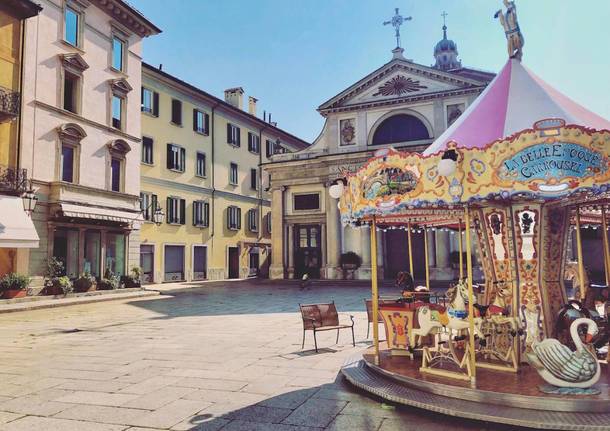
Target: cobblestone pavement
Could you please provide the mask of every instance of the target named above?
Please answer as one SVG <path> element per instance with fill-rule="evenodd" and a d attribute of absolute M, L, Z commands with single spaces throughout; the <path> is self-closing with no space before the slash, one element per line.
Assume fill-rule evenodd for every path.
<path fill-rule="evenodd" d="M 315 430 L 459 430 L 492 429 L 490 425 L 434 415 L 419 410 L 387 405 L 354 389 L 337 374 L 345 358 L 368 346 L 363 299 L 370 294 L 367 287 L 317 286 L 303 292 L 295 285 L 232 282 L 208 284 L 204 287 L 165 293 L 160 296 L 7 314 L 0 317 L 0 431 L 41 430 L 47 431 L 244 430 L 296 431 Z M 315 355 L 311 333 L 307 335 L 305 350 L 301 350 L 302 327 L 297 304 L 326 301 L 335 299 L 339 311 L 356 315 L 356 348 L 352 347 L 349 332 L 342 333 L 337 346 L 334 333 L 321 333 L 319 339 L 320 353 Z"/>

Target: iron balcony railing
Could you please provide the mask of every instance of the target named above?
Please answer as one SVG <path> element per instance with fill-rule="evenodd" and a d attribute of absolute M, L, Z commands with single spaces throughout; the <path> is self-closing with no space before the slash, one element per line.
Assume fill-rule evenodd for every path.
<path fill-rule="evenodd" d="M 14 119 L 19 115 L 20 97 L 20 93 L 5 88 L 0 86 L 0 122 L 9 121 Z"/>
<path fill-rule="evenodd" d="M 27 169 L 16 168 L 0 165 L 0 193 L 20 195 L 27 190 Z"/>

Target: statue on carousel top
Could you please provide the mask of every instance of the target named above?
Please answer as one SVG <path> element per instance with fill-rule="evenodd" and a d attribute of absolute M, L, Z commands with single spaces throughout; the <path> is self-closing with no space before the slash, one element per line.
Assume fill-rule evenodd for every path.
<path fill-rule="evenodd" d="M 509 58 L 514 58 L 521 62 L 522 59 L 524 42 L 524 38 L 520 30 L 517 18 L 515 1 L 506 0 L 502 0 L 507 10 L 505 14 L 503 14 L 501 9 L 495 13 L 494 18 L 499 19 L 501 24 L 504 29 L 507 40 Z"/>

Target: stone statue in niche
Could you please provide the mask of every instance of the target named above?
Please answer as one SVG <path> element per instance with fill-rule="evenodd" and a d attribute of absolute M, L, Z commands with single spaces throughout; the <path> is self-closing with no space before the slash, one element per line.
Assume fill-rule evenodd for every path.
<path fill-rule="evenodd" d="M 447 126 L 449 126 L 459 118 L 464 111 L 465 109 L 465 104 L 461 103 L 462 104 L 456 104 L 448 105 L 447 108 Z"/>
<path fill-rule="evenodd" d="M 340 145 L 342 146 L 355 144 L 355 136 L 356 138 L 354 123 L 354 119 L 345 119 L 340 121 L 340 136 L 341 140 Z"/>

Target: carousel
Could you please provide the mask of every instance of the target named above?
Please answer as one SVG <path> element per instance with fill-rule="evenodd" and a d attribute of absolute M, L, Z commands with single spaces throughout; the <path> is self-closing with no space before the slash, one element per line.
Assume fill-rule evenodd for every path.
<path fill-rule="evenodd" d="M 385 399 L 449 415 L 539 429 L 610 429 L 610 373 L 607 362 L 607 345 L 610 333 L 607 308 L 610 261 L 607 220 L 610 209 L 610 123 L 556 91 L 521 63 L 523 40 L 517 24 L 514 2 L 505 2 L 509 10 L 497 13 L 508 37 L 509 60 L 483 93 L 423 154 L 381 149 L 359 170 L 333 186 L 344 225 L 370 228 L 371 241 L 373 322 L 384 320 L 385 341 L 381 343 L 378 325 L 373 325 L 373 346 L 360 356 L 347 362 L 341 371 L 351 383 Z M 460 248 L 460 278 L 445 292 L 439 293 L 430 283 L 427 260 L 425 286 L 405 291 L 399 298 L 379 298 L 377 275 L 377 230 L 406 228 L 408 235 L 422 233 L 427 250 L 427 230 L 448 229 L 457 234 Z M 605 271 L 605 285 L 594 286 L 587 282 L 581 235 L 584 226 L 602 231 L 598 247 Z M 481 281 L 473 278 L 473 249 L 478 255 L 482 274 Z M 567 254 L 575 248 L 575 261 L 569 264 Z M 573 279 L 571 285 L 564 280 L 570 271 Z M 405 257 L 413 274 L 413 259 Z"/>

